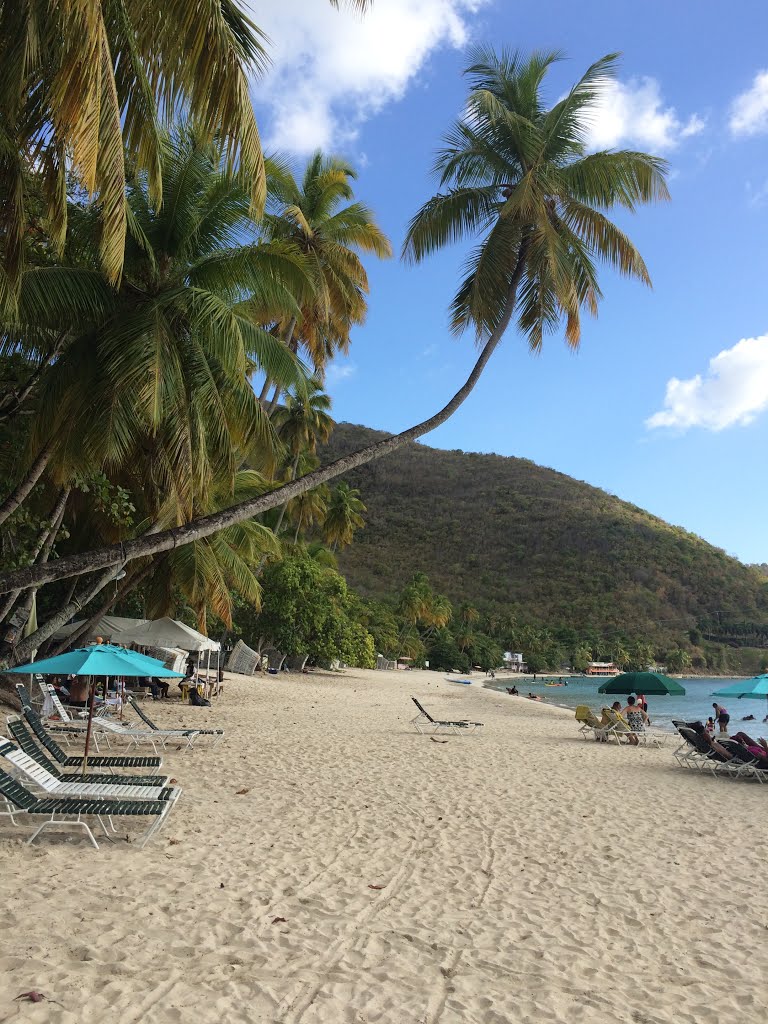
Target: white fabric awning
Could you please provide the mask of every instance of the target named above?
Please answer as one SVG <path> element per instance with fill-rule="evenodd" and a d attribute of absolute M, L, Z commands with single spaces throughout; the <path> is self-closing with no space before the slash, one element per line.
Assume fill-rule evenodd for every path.
<path fill-rule="evenodd" d="M 119 638 L 121 644 L 134 644 L 142 646 L 177 648 L 187 651 L 218 651 L 221 645 L 188 626 L 169 617 L 165 617 L 154 621 L 149 621 L 130 629 L 121 631 Z"/>
<path fill-rule="evenodd" d="M 126 629 L 134 629 L 145 624 L 148 620 L 127 617 L 107 615 L 97 622 L 82 639 L 84 643 L 88 640 L 92 640 L 97 636 L 102 636 L 106 641 L 116 637 Z M 83 625 L 86 620 L 77 620 L 60 627 L 53 635 L 53 639 L 58 640 L 68 637 Z"/>

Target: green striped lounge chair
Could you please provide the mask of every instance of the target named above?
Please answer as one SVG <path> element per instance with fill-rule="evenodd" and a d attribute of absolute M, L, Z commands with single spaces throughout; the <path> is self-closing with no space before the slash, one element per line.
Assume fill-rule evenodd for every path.
<path fill-rule="evenodd" d="M 0 736 L 0 754 L 33 789 L 41 789 L 47 795 L 62 797 L 73 797 L 142 800 L 164 800 L 175 799 L 177 787 L 148 786 L 123 782 L 119 776 L 113 776 L 108 783 L 96 783 L 79 781 L 65 781 L 57 778 L 34 759 L 9 740 Z"/>
<path fill-rule="evenodd" d="M 95 817 L 107 838 L 111 838 L 109 830 L 116 832 L 112 818 L 141 818 L 149 821 L 149 825 L 142 835 L 138 844 L 141 849 L 155 835 L 165 822 L 178 797 L 180 791 L 174 791 L 175 795 L 167 800 L 137 800 L 65 797 L 53 797 L 39 798 L 5 771 L 0 768 L 0 809 L 0 814 L 10 818 L 13 826 L 28 818 L 45 818 L 26 842 L 30 845 L 46 829 L 76 828 L 84 831 L 94 847 L 99 848 L 87 819 Z"/>
<path fill-rule="evenodd" d="M 224 729 L 166 730 L 160 729 L 146 713 L 138 702 L 132 696 L 128 695 L 126 699 L 129 704 L 143 722 L 152 730 L 162 733 L 167 733 L 171 735 L 186 735 L 190 734 L 196 737 L 202 736 L 211 740 L 212 745 L 220 741 L 224 736 Z"/>
<path fill-rule="evenodd" d="M 132 775 L 117 774 L 114 768 L 108 773 L 63 772 L 58 765 L 49 759 L 44 751 L 37 743 L 21 718 L 14 716 L 7 718 L 7 728 L 11 737 L 21 749 L 57 779 L 64 782 L 114 783 L 146 786 L 167 787 L 170 782 L 170 776 L 138 774 Z"/>
<path fill-rule="evenodd" d="M 80 754 L 68 756 L 57 743 L 55 739 L 45 728 L 36 712 L 29 706 L 23 707 L 24 717 L 40 743 L 62 767 L 82 767 L 84 757 Z M 162 758 L 158 756 L 140 755 L 88 755 L 88 765 L 94 768 L 137 768 L 158 769 L 162 767 Z"/>
<path fill-rule="evenodd" d="M 99 716 L 93 718 L 91 725 L 91 738 L 97 751 L 100 752 L 99 740 L 106 743 L 107 747 L 111 747 L 111 740 L 121 743 L 125 743 L 130 747 L 138 747 L 145 743 L 151 746 L 154 753 L 158 752 L 158 744 L 162 749 L 171 741 L 181 743 L 184 750 L 190 749 L 197 734 L 194 730 L 160 731 L 131 728 L 108 718 Z M 71 741 L 74 737 L 81 742 L 87 729 L 88 722 L 73 720 L 59 699 L 52 686 L 49 686 L 49 695 L 63 724 L 64 742 Z M 49 730 L 58 736 L 62 731 L 62 727 L 49 721 L 46 725 Z"/>
<path fill-rule="evenodd" d="M 445 730 L 458 735 L 474 732 L 477 728 L 482 727 L 483 723 L 472 722 L 464 720 L 449 721 L 445 720 L 436 720 L 427 712 L 416 698 L 411 698 L 420 713 L 410 721 L 419 733 L 429 732 L 435 734 Z"/>

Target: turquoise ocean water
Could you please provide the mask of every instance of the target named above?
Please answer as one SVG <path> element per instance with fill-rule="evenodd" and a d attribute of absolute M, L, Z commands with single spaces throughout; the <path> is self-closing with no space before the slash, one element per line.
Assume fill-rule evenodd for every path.
<path fill-rule="evenodd" d="M 672 719 L 697 720 L 705 721 L 713 712 L 712 703 L 716 700 L 726 707 L 731 717 L 729 731 L 733 733 L 742 729 L 751 735 L 768 736 L 768 725 L 762 721 L 768 712 L 768 701 L 765 697 L 755 698 L 713 698 L 712 692 L 737 681 L 729 678 L 697 678 L 679 680 L 686 690 L 685 696 L 647 696 L 648 712 L 653 726 L 667 730 L 673 730 Z M 556 677 L 568 679 L 568 687 L 548 687 L 543 684 L 546 678 L 535 682 L 528 679 L 505 678 L 484 684 L 505 693 L 506 687 L 516 685 L 522 694 L 531 692 L 544 697 L 548 703 L 574 709 L 577 705 L 586 704 L 598 712 L 601 707 L 623 698 L 619 696 L 598 694 L 598 688 L 605 679 L 579 677 Z M 752 714 L 757 721 L 742 722 L 743 717 Z"/>

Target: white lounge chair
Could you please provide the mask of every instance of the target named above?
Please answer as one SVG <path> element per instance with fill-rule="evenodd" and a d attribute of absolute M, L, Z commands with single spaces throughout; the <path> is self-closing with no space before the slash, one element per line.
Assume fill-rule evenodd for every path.
<path fill-rule="evenodd" d="M 62 797 L 104 798 L 138 800 L 161 800 L 176 799 L 182 790 L 178 787 L 164 786 L 150 786 L 138 784 L 122 784 L 118 775 L 113 777 L 114 781 L 103 783 L 64 781 L 57 778 L 42 765 L 9 740 L 0 736 L 0 756 L 4 757 L 25 778 L 26 782 L 50 795 Z"/>
<path fill-rule="evenodd" d="M 98 849 L 98 845 L 86 818 L 96 818 L 105 834 L 110 839 L 107 822 L 112 832 L 116 832 L 112 817 L 148 819 L 151 823 L 141 837 L 139 846 L 143 847 L 160 829 L 177 801 L 180 791 L 171 799 L 163 800 L 56 797 L 38 798 L 17 780 L 0 768 L 0 803 L 5 808 L 0 810 L 0 815 L 9 817 L 14 826 L 28 818 L 44 817 L 43 821 L 26 842 L 30 845 L 46 828 L 76 828 L 85 832 L 92 845 Z"/>

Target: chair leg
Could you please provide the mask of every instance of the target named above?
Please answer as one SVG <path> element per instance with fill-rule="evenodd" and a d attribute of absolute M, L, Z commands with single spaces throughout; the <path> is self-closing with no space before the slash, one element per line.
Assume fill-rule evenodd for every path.
<path fill-rule="evenodd" d="M 99 849 L 98 844 L 88 824 L 80 819 L 75 821 L 57 820 L 53 815 L 50 819 L 46 819 L 36 830 L 27 841 L 27 845 L 31 845 L 38 836 L 47 828 L 52 826 L 60 828 L 69 827 L 79 828 L 84 830 L 94 848 Z"/>

